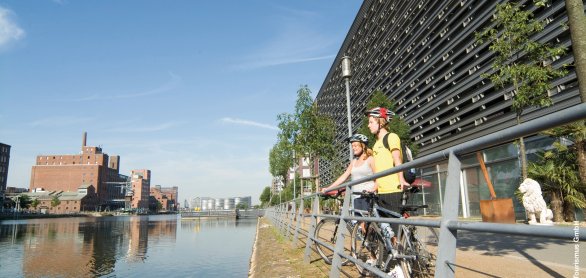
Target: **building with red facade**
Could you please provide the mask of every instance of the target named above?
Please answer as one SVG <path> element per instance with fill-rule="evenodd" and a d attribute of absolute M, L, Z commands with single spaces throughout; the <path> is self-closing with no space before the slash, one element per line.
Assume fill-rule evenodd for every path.
<path fill-rule="evenodd" d="M 151 175 L 150 170 L 143 169 L 141 170 L 132 170 L 131 179 L 132 196 L 130 201 L 131 209 L 135 209 L 139 211 L 144 211 L 148 210 L 149 206 L 150 185 Z"/>
<path fill-rule="evenodd" d="M 38 155 L 35 164 L 31 169 L 30 191 L 41 190 L 50 192 L 54 191 L 73 192 L 77 192 L 80 186 L 89 184 L 95 188 L 97 196 L 97 204 L 102 208 L 115 208 L 124 203 L 116 204 L 115 200 L 124 200 L 124 192 L 113 182 L 121 182 L 126 181 L 126 176 L 119 174 L 120 156 L 110 156 L 102 151 L 102 147 L 87 146 L 86 143 L 87 136 L 84 132 L 81 150 L 80 154 L 60 154 Z"/>
<path fill-rule="evenodd" d="M 161 205 L 160 209 L 166 211 L 176 211 L 178 202 L 177 196 L 178 194 L 178 186 L 170 187 L 162 187 L 159 185 L 150 188 L 150 195 L 156 199 Z"/>

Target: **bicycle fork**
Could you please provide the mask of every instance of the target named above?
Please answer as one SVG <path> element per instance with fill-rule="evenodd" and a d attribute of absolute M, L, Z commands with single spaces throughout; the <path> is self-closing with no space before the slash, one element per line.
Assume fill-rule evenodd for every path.
<path fill-rule="evenodd" d="M 377 227 L 383 239 L 383 241 L 386 247 L 387 252 L 386 254 L 386 258 L 383 263 L 382 269 L 389 270 L 391 261 L 395 261 L 399 262 L 401 260 L 416 260 L 416 255 L 409 255 L 399 254 L 398 250 L 395 248 L 391 242 L 391 239 L 387 238 L 380 230 L 380 227 Z M 404 227 L 400 227 L 396 238 L 401 238 L 402 234 L 408 235 L 409 234 L 404 231 Z M 408 242 L 405 243 L 409 244 Z"/>

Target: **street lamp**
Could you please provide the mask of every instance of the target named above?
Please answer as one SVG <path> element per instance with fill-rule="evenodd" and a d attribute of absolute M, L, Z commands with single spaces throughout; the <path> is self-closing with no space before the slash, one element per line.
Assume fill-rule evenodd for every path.
<path fill-rule="evenodd" d="M 348 131 L 348 137 L 352 136 L 351 118 L 350 99 L 350 78 L 352 74 L 351 73 L 351 61 L 349 56 L 343 56 L 342 59 L 341 63 L 342 67 L 342 76 L 345 80 L 346 90 L 346 101 L 347 111 Z M 351 162 L 353 157 L 352 151 L 351 142 L 349 145 L 349 156 Z"/>
<path fill-rule="evenodd" d="M 296 161 L 295 154 L 295 150 L 293 150 L 293 184 L 294 182 L 293 189 L 293 199 L 297 198 L 296 197 L 296 171 L 295 167 Z"/>

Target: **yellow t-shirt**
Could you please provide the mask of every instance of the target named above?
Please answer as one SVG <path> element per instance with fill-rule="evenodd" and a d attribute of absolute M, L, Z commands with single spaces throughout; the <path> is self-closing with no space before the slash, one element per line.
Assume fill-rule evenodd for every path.
<path fill-rule="evenodd" d="M 398 149 L 401 153 L 400 138 L 394 133 L 390 133 L 387 137 L 389 145 L 389 149 L 385 148 L 382 139 L 376 141 L 373 147 L 374 160 L 375 164 L 376 172 L 380 172 L 391 168 L 395 166 L 394 161 L 390 150 Z M 388 175 L 377 179 L 378 185 L 378 191 L 380 194 L 389 193 L 400 192 L 401 190 L 397 188 L 400 184 L 399 173 Z M 401 155 L 402 158 L 402 152 Z"/>

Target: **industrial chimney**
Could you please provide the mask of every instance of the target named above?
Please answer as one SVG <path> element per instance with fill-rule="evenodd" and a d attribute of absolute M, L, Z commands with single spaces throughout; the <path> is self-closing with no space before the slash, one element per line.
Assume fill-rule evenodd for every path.
<path fill-rule="evenodd" d="M 87 132 L 85 132 L 83 133 L 82 144 L 82 148 L 86 146 L 87 134 Z"/>

